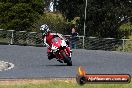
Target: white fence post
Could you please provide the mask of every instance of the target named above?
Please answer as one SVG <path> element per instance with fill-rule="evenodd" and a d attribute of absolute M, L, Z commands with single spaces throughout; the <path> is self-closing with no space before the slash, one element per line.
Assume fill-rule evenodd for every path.
<path fill-rule="evenodd" d="M 83 36 L 83 50 L 85 47 L 84 48 L 85 45 L 85 36 Z"/>
<path fill-rule="evenodd" d="M 14 30 L 6 30 L 10 32 L 11 32 L 11 37 L 10 42 L 11 46 L 13 44 L 14 34 Z"/>
<path fill-rule="evenodd" d="M 124 48 L 125 42 L 123 38 L 122 41 L 123 39 L 122 49 L 123 47 L 123 53 L 124 51 L 125 46 Z"/>

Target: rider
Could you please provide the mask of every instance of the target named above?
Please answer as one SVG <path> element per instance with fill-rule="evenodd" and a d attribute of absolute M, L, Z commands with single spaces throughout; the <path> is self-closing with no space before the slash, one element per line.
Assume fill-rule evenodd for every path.
<path fill-rule="evenodd" d="M 56 35 L 62 39 L 65 40 L 68 46 L 68 47 L 66 47 L 66 49 L 67 51 L 70 52 L 70 54 L 71 54 L 71 51 L 70 51 L 70 45 L 68 40 L 64 38 L 63 36 L 60 34 L 59 33 L 52 33 L 50 32 L 48 25 L 45 24 L 41 25 L 40 30 L 42 32 L 42 37 L 44 39 L 44 42 L 46 44 L 46 46 L 48 46 L 47 50 L 48 58 L 50 61 L 51 59 L 55 58 L 54 54 L 53 53 L 50 47 L 51 47 L 51 43 L 52 43 L 52 38 L 54 38 L 55 35 Z M 71 56 L 71 55 L 70 56 Z"/>

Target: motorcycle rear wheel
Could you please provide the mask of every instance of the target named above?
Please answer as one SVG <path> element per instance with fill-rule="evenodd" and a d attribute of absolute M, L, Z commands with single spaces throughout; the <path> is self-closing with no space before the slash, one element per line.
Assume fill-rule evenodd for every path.
<path fill-rule="evenodd" d="M 72 63 L 71 58 L 68 57 L 65 53 L 66 52 L 62 52 L 62 54 L 67 64 L 67 66 L 72 66 Z"/>

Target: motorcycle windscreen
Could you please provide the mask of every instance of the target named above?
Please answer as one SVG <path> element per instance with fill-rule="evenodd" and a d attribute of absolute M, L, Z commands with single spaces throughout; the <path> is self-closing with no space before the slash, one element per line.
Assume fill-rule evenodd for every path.
<path fill-rule="evenodd" d="M 62 41 L 59 37 L 56 37 L 52 39 L 52 45 L 58 47 L 58 49 L 61 45 Z"/>

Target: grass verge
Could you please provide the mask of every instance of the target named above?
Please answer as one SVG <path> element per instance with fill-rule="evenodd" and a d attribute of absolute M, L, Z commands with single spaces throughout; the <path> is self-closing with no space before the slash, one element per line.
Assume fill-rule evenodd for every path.
<path fill-rule="evenodd" d="M 0 88 L 132 88 L 132 82 L 128 84 L 86 84 L 82 86 L 76 83 L 75 79 L 73 80 L 20 80 L 16 81 L 18 80 L 14 81 L 0 81 Z"/>

